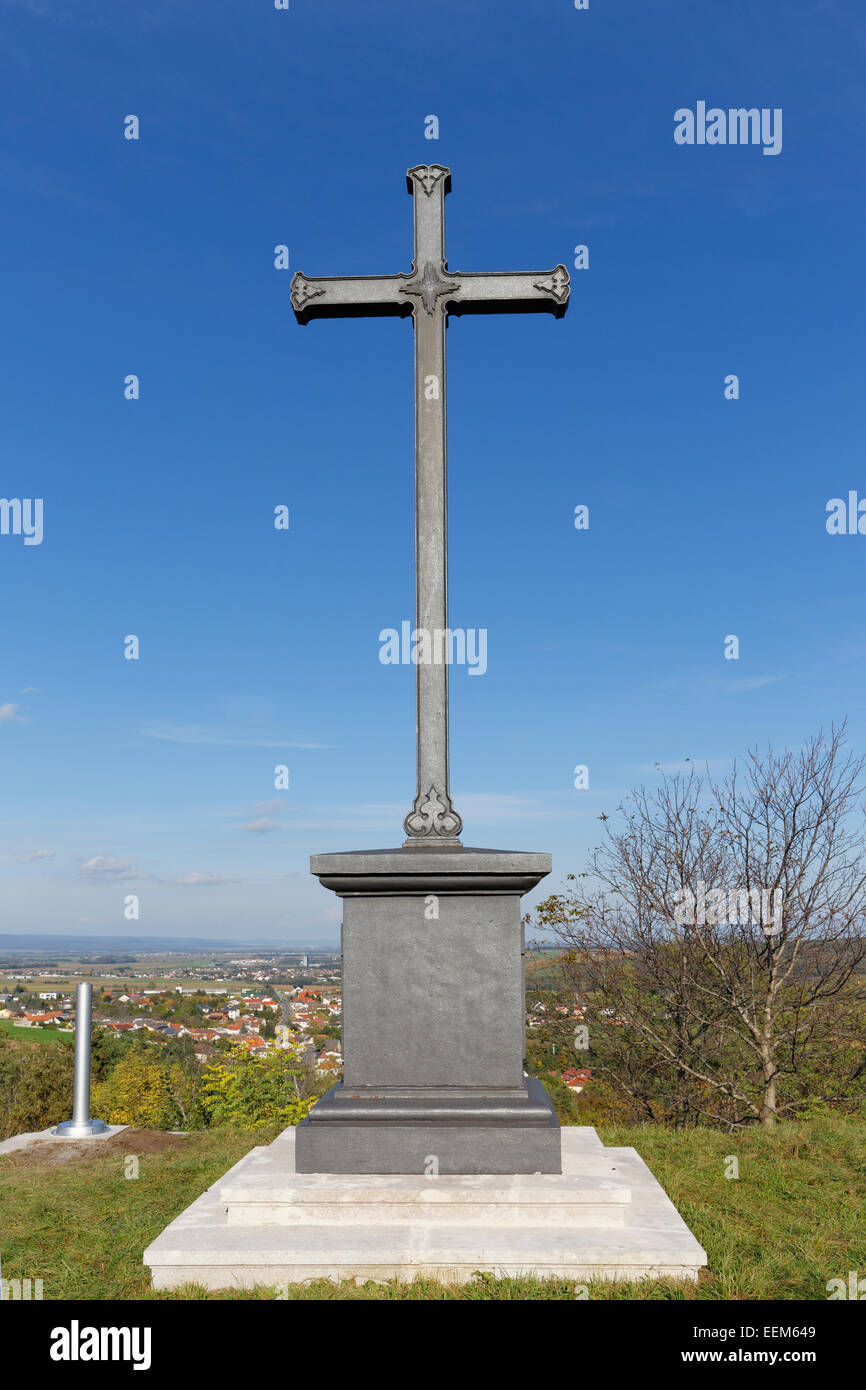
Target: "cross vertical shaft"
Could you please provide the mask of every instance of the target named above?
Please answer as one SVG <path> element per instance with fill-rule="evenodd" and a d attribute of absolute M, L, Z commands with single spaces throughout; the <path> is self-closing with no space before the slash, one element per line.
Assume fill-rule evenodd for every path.
<path fill-rule="evenodd" d="M 448 314 L 549 311 L 561 318 L 569 299 L 569 277 L 564 265 L 541 273 L 462 273 L 449 271 L 445 257 L 444 202 L 450 187 L 450 170 L 440 165 L 420 165 L 407 171 L 407 184 L 414 201 L 414 260 L 410 274 L 357 277 L 307 277 L 299 272 L 293 277 L 291 299 L 299 323 L 318 317 L 392 315 L 413 317 L 415 357 L 415 478 L 417 779 L 415 800 L 404 822 L 407 847 L 458 848 L 462 821 L 451 802 L 449 777 L 447 559 L 446 327 Z"/>
<path fill-rule="evenodd" d="M 438 309 L 432 316 L 425 316 L 418 323 L 415 338 L 416 420 L 415 432 L 415 474 L 416 628 L 427 634 L 448 628 L 447 555 L 447 463 L 445 373 L 445 313 Z M 431 792 L 450 812 L 448 740 L 448 662 L 421 662 L 417 668 L 417 793 L 424 796 Z M 459 834 L 461 820 L 457 816 L 451 832 Z M 417 805 L 412 814 L 422 814 Z"/>
<path fill-rule="evenodd" d="M 446 175 L 431 181 L 431 169 L 425 168 L 407 175 L 414 183 L 414 247 L 413 276 L 406 290 L 415 297 L 415 504 L 416 632 L 426 635 L 428 654 L 435 658 L 434 634 L 448 629 L 447 543 L 446 304 L 438 287 L 445 286 L 444 201 L 448 183 Z M 408 843 L 458 844 L 462 821 L 451 804 L 449 774 L 449 668 L 446 660 L 418 662 L 416 686 L 417 770 L 416 798 L 404 822 Z"/>

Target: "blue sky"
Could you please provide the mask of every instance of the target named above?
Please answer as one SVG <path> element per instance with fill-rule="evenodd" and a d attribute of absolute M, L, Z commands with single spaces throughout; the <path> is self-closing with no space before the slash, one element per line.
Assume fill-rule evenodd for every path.
<path fill-rule="evenodd" d="M 378 632 L 412 617 L 412 325 L 396 319 L 296 323 L 273 247 L 288 244 L 292 267 L 313 274 L 395 273 L 411 266 L 411 207 L 403 172 L 421 161 L 451 166 L 447 255 L 457 270 L 532 270 L 572 263 L 576 244 L 589 246 L 590 269 L 573 271 L 569 314 L 453 319 L 448 334 L 451 625 L 488 630 L 488 672 L 452 671 L 452 789 L 467 844 L 553 851 L 552 889 L 583 860 L 628 788 L 690 758 L 720 771 L 755 743 L 793 746 L 847 713 L 854 748 L 866 750 L 863 593 L 866 536 L 828 536 L 826 502 L 866 488 L 863 448 L 863 12 L 854 0 L 733 0 L 723 6 L 676 0 L 592 0 L 584 13 L 567 0 L 294 0 L 286 13 L 257 2 L 2 0 L 3 354 L 0 497 L 44 499 L 43 543 L 0 534 L 4 627 L 0 668 L 0 930 L 334 940 L 340 911 L 307 871 L 310 853 L 397 845 L 414 791 L 414 669 L 380 665 Z M 707 106 L 783 109 L 783 147 L 675 145 L 674 111 Z M 290 766 L 290 790 L 274 791 L 275 764 Z M 124 660 L 123 638 L 139 635 L 141 660 Z M 123 399 L 126 374 L 140 376 L 140 400 Z M 276 505 L 290 507 L 290 531 L 273 530 Z M 123 139 L 124 117 L 139 116 L 140 140 Z M 139 921 L 122 917 L 127 894 L 140 897 Z M 589 530 L 573 528 L 575 505 L 590 507 Z M 589 790 L 573 789 L 575 765 L 589 767 Z M 724 399 L 727 374 L 739 375 L 740 399 Z M 724 659 L 726 635 L 739 636 L 740 659 Z M 439 117 L 439 140 L 424 139 L 427 115 Z"/>

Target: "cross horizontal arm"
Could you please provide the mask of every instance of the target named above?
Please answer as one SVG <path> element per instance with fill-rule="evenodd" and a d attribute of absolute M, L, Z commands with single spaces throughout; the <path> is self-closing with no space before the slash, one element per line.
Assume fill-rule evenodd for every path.
<path fill-rule="evenodd" d="M 337 317 L 397 315 L 409 315 L 412 311 L 412 303 L 405 298 L 406 276 L 329 277 L 309 278 L 297 271 L 291 282 L 291 301 L 297 320 L 302 324 L 315 317 Z"/>
<path fill-rule="evenodd" d="M 448 310 L 450 314 L 549 311 L 560 317 L 565 313 L 568 304 L 570 280 L 565 265 L 558 265 L 554 270 L 531 273 L 455 273 L 452 278 L 459 284 L 459 293 L 449 302 Z"/>

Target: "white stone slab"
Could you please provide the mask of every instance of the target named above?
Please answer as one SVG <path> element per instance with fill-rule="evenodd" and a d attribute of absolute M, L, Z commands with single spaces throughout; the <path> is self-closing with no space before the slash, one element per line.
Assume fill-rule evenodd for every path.
<path fill-rule="evenodd" d="M 465 1282 L 481 1269 L 501 1277 L 527 1275 L 573 1279 L 669 1277 L 694 1280 L 707 1257 L 654 1177 L 632 1148 L 605 1148 L 589 1126 L 562 1129 L 563 1175 L 426 1179 L 422 1177 L 303 1174 L 291 1177 L 294 1131 L 288 1129 L 269 1147 L 254 1149 L 165 1229 L 143 1254 L 157 1290 L 194 1282 L 210 1289 L 270 1286 L 322 1278 L 335 1280 L 431 1277 L 446 1282 Z M 579 1215 L 602 1206 L 620 1225 L 585 1225 Z M 237 1213 L 261 1203 L 265 1221 L 236 1220 Z M 303 1211 L 305 1219 L 286 1221 L 274 1210 L 283 1207 Z M 576 1196 L 581 1180 L 585 1183 L 584 1201 Z M 379 1206 L 376 1220 L 369 1220 L 370 1209 Z M 561 1220 L 556 1220 L 558 1184 Z M 268 1195 L 268 1181 L 278 1184 Z M 327 1219 L 315 1219 L 320 1208 Z"/>
<path fill-rule="evenodd" d="M 600 1143 L 590 1151 L 600 1156 L 592 1173 L 517 1175 L 449 1175 L 421 1178 L 417 1175 L 372 1175 L 296 1174 L 293 1166 L 294 1130 L 281 1142 L 245 1156 L 219 1188 L 220 1201 L 226 1204 L 228 1226 L 319 1224 L 387 1225 L 415 1222 L 534 1226 L 623 1226 L 625 1206 L 631 1201 L 629 1187 L 617 1176 Z"/>

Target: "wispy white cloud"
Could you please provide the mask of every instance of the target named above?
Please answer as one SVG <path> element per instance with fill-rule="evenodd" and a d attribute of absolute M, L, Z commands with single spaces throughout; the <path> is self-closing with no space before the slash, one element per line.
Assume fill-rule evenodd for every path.
<path fill-rule="evenodd" d="M 207 887 L 232 883 L 238 880 L 208 872 L 192 871 L 182 875 L 164 878 L 145 871 L 133 860 L 120 860 L 102 856 L 96 856 L 80 864 L 83 876 L 93 881 L 118 882 L 125 880 L 147 880 L 154 883 L 175 887 Z"/>
<path fill-rule="evenodd" d="M 662 680 L 646 682 L 643 688 L 655 692 L 671 692 L 702 696 L 709 696 L 724 693 L 747 691 L 774 684 L 787 678 L 788 672 L 754 675 L 736 675 L 728 664 L 717 674 L 699 674 L 687 673 L 675 674 Z"/>
<path fill-rule="evenodd" d="M 277 822 L 267 817 L 263 817 L 250 822 L 242 827 L 243 832 L 264 833 L 277 830 L 281 828 Z"/>
<path fill-rule="evenodd" d="M 140 870 L 135 861 L 123 861 L 103 856 L 95 856 L 81 864 L 81 872 L 90 879 L 115 880 L 133 879 L 149 877 Z"/>
<path fill-rule="evenodd" d="M 28 863 L 55 857 L 55 851 L 48 849 L 39 849 L 25 853 L 17 857 L 17 862 L 22 863 Z"/>
<path fill-rule="evenodd" d="M 293 805 L 285 808 L 283 819 L 287 829 L 321 830 L 363 827 L 365 831 L 390 828 L 395 836 L 400 833 L 408 802 L 373 802 L 350 804 L 327 804 L 319 806 Z M 464 821 L 489 822 L 556 821 L 563 817 L 561 798 L 553 794 L 546 800 L 531 796 L 491 792 L 454 794 L 454 802 Z"/>
<path fill-rule="evenodd" d="M 733 678 L 720 685 L 720 689 L 743 691 L 761 688 L 778 682 L 786 678 L 787 672 L 778 675 L 748 676 Z"/>
<path fill-rule="evenodd" d="M 258 736 L 251 733 L 243 734 L 218 726 L 196 725 L 176 725 L 155 723 L 142 727 L 139 732 L 141 736 L 164 741 L 187 744 L 203 744 L 248 747 L 291 748 L 315 750 L 332 748 L 334 745 Z"/>
<path fill-rule="evenodd" d="M 206 887 L 226 884 L 236 881 L 231 879 L 214 874 L 203 872 L 191 872 L 182 876 L 161 881 L 172 886 L 189 887 Z"/>
<path fill-rule="evenodd" d="M 560 819 L 562 812 L 560 807 L 545 803 L 532 796 L 494 792 L 465 793 L 460 796 L 458 808 L 465 821 L 468 815 L 474 820 L 493 821 L 511 821 Z"/>
<path fill-rule="evenodd" d="M 17 4 L 21 5 L 24 9 L 34 14 L 49 16 L 51 13 L 50 7 L 39 0 L 9 0 L 9 3 Z"/>
<path fill-rule="evenodd" d="M 295 804 L 285 810 L 284 818 L 287 828 L 309 830 L 322 830 L 348 828 L 362 824 L 365 830 L 390 827 L 396 832 L 400 827 L 408 806 L 399 803 L 379 803 L 331 804 L 315 806 Z"/>
<path fill-rule="evenodd" d="M 0 161 L 0 186 L 20 194 L 26 194 L 41 198 L 64 201 L 80 207 L 88 206 L 87 200 L 82 196 L 81 191 L 70 184 L 61 184 L 37 167 L 25 164 L 4 156 Z"/>
<path fill-rule="evenodd" d="M 21 707 L 15 703 L 8 702 L 0 705 L 0 722 L 27 722 L 26 717 L 20 713 Z"/>

